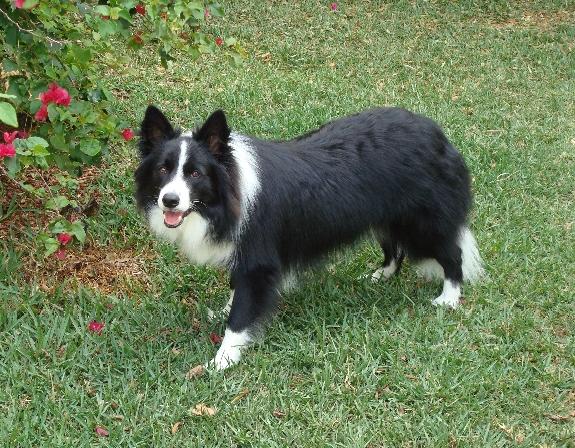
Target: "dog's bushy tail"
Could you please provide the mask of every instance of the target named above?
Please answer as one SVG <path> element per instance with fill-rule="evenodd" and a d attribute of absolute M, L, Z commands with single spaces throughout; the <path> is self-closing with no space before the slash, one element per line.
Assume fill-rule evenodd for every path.
<path fill-rule="evenodd" d="M 485 274 L 482 260 L 480 256 L 476 241 L 472 233 L 469 228 L 465 226 L 460 231 L 458 240 L 458 244 L 462 252 L 462 268 L 464 281 L 473 283 L 481 279 Z M 428 279 L 444 278 L 443 268 L 434 259 L 429 259 L 421 261 L 416 267 L 418 274 Z"/>

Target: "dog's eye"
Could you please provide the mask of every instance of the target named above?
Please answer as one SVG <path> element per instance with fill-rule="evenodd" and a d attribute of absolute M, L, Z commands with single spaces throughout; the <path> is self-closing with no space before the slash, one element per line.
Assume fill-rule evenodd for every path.
<path fill-rule="evenodd" d="M 191 173 L 191 176 L 196 178 L 200 176 L 200 175 L 199 171 L 195 170 Z"/>
<path fill-rule="evenodd" d="M 168 171 L 166 167 L 163 166 L 159 168 L 159 173 L 163 175 L 167 174 Z"/>

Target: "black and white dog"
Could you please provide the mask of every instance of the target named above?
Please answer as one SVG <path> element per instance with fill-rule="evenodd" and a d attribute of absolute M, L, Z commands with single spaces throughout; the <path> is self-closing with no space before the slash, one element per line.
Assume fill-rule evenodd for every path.
<path fill-rule="evenodd" d="M 370 232 L 375 235 L 384 253 L 383 266 L 372 275 L 372 280 L 389 277 L 398 270 L 405 255 L 444 278 L 443 292 L 431 303 L 455 308 L 458 304 L 463 280 L 476 280 L 483 271 L 474 237 L 466 225 L 472 199 L 469 174 L 462 157 L 432 120 L 398 108 L 375 109 L 331 122 L 312 132 L 290 141 L 266 141 L 231 132 L 222 111 L 215 111 L 200 128 L 192 132 L 177 131 L 157 108 L 149 106 L 142 121 L 139 147 L 141 162 L 135 174 L 137 204 L 144 213 L 153 232 L 176 245 L 193 263 L 217 265 L 229 270 L 232 296 L 226 308 L 229 313 L 224 339 L 211 365 L 219 370 L 239 362 L 242 348 L 252 342 L 255 331 L 277 306 L 281 284 L 286 277 L 340 246 L 353 242 Z"/>

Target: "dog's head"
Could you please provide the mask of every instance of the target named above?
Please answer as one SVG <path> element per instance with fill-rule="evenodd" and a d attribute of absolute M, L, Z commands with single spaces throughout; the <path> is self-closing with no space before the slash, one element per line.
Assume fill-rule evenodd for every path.
<path fill-rule="evenodd" d="M 136 186 L 136 198 L 138 207 L 148 215 L 163 213 L 163 222 L 166 228 L 178 228 L 191 213 L 199 213 L 217 225 L 218 221 L 229 220 L 235 199 L 233 183 L 234 163 L 228 143 L 230 134 L 225 115 L 221 110 L 214 112 L 199 129 L 192 133 L 182 133 L 174 128 L 162 112 L 154 106 L 148 106 L 141 126 L 139 148 L 141 159 L 140 164 L 135 174 Z M 219 228 L 225 223 L 219 222 Z"/>

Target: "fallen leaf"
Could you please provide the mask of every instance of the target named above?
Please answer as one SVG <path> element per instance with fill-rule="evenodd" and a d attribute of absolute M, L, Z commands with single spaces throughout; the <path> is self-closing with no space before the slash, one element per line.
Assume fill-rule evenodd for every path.
<path fill-rule="evenodd" d="M 117 421 L 122 421 L 124 420 L 124 416 L 119 414 L 115 414 L 117 415 L 113 415 L 112 418 Z"/>
<path fill-rule="evenodd" d="M 192 328 L 194 332 L 199 332 L 201 329 L 201 323 L 197 318 L 193 318 L 192 321 Z"/>
<path fill-rule="evenodd" d="M 249 389 L 248 388 L 244 388 L 231 400 L 231 404 L 233 404 L 237 402 L 246 397 L 249 393 Z"/>
<path fill-rule="evenodd" d="M 181 354 L 181 350 L 179 348 L 175 347 L 173 347 L 172 350 L 171 350 L 173 354 L 177 356 L 177 355 Z"/>
<path fill-rule="evenodd" d="M 183 423 L 184 422 L 179 421 L 175 423 L 174 423 L 171 428 L 171 433 L 172 435 L 176 434 L 179 430 Z"/>
<path fill-rule="evenodd" d="M 115 402 L 111 402 L 110 405 L 113 410 L 115 410 L 120 406 Z"/>
<path fill-rule="evenodd" d="M 196 406 L 190 410 L 191 414 L 198 416 L 211 416 L 215 415 L 216 411 L 214 408 L 209 407 L 202 403 L 201 403 L 194 405 Z"/>
<path fill-rule="evenodd" d="M 278 409 L 275 409 L 272 414 L 273 414 L 274 417 L 278 418 L 282 418 L 286 416 L 287 414 L 284 412 Z"/>
<path fill-rule="evenodd" d="M 549 415 L 548 413 L 547 417 L 551 420 L 555 422 L 565 422 L 575 417 L 575 410 L 568 413 L 570 414 L 564 415 L 555 414 Z"/>
<path fill-rule="evenodd" d="M 212 344 L 216 345 L 221 343 L 223 338 L 219 335 L 213 332 L 211 332 L 209 336 L 210 340 L 212 343 Z"/>
<path fill-rule="evenodd" d="M 190 380 L 193 379 L 197 378 L 201 376 L 205 373 L 206 370 L 204 366 L 200 364 L 190 369 L 186 374 L 186 379 Z"/>
<path fill-rule="evenodd" d="M 103 427 L 99 426 L 96 426 L 95 429 L 96 434 L 100 437 L 107 437 L 109 436 L 109 432 Z"/>

